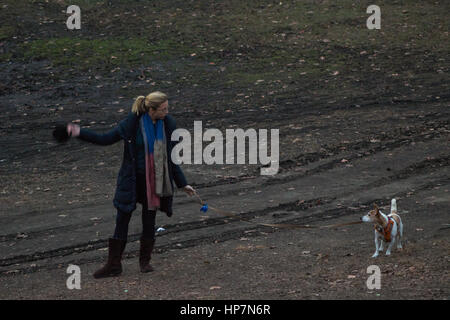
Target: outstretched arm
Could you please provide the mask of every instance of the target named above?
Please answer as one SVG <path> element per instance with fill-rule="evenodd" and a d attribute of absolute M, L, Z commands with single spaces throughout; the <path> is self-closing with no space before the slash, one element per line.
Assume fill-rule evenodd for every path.
<path fill-rule="evenodd" d="M 80 128 L 80 126 L 75 124 L 69 123 L 67 126 L 67 131 L 69 136 L 78 138 L 85 141 L 100 145 L 110 145 L 115 143 L 121 140 L 118 129 L 117 127 L 104 134 L 99 134 L 91 130 L 84 128 Z"/>

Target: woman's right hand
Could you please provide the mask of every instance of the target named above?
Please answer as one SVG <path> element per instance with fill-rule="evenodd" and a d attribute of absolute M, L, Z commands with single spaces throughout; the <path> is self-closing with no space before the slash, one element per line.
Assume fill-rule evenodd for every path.
<path fill-rule="evenodd" d="M 70 123 L 68 123 L 67 126 L 67 132 L 70 137 L 78 137 L 80 134 L 80 126 L 76 124 Z"/>

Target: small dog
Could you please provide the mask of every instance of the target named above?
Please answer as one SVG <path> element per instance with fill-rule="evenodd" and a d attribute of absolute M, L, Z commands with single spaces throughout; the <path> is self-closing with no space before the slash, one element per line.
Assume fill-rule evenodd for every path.
<path fill-rule="evenodd" d="M 402 249 L 401 241 L 403 236 L 403 225 L 400 217 L 397 213 L 397 208 L 396 199 L 391 199 L 391 211 L 389 215 L 386 215 L 381 212 L 377 206 L 366 215 L 360 218 L 364 222 L 370 222 L 374 223 L 375 227 L 375 242 L 376 250 L 372 257 L 374 258 L 378 256 L 379 252 L 383 251 L 383 243 L 389 243 L 388 247 L 386 251 L 386 255 L 391 255 L 391 250 L 395 242 L 397 242 L 397 249 Z"/>

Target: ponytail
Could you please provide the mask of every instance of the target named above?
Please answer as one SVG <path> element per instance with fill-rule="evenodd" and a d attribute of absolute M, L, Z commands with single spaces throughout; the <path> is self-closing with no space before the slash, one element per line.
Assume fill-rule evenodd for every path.
<path fill-rule="evenodd" d="M 138 96 L 133 104 L 132 108 L 132 112 L 138 115 L 143 114 L 148 112 L 148 107 L 146 107 L 145 102 L 145 96 Z"/>

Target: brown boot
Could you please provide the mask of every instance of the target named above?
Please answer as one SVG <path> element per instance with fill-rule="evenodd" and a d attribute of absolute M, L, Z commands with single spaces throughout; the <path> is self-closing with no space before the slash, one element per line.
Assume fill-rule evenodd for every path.
<path fill-rule="evenodd" d="M 109 241 L 109 249 L 108 260 L 106 264 L 100 269 L 95 272 L 93 276 L 97 279 L 106 277 L 117 276 L 121 274 L 122 272 L 121 258 L 126 245 L 126 241 L 118 239 L 110 238 Z"/>
<path fill-rule="evenodd" d="M 155 239 L 150 239 L 141 237 L 140 240 L 140 252 L 139 261 L 141 272 L 145 273 L 150 272 L 154 270 L 150 264 L 149 263 L 151 259 L 151 255 L 154 247 Z"/>

